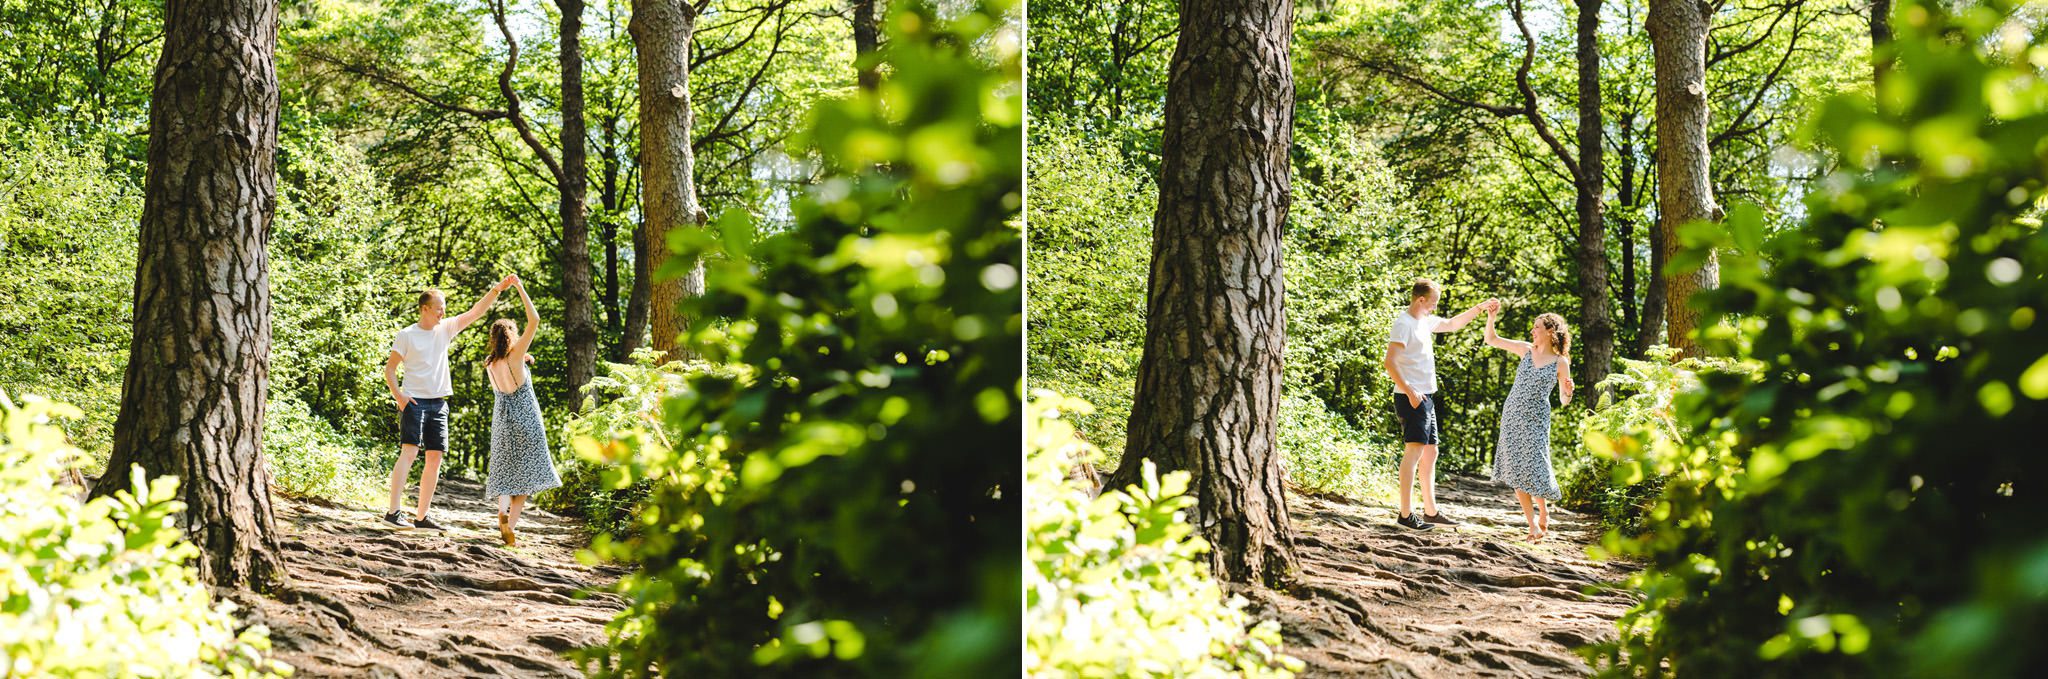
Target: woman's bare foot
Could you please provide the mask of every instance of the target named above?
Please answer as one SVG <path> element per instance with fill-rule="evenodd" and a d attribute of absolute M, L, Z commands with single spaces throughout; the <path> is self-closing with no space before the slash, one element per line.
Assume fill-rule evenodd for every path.
<path fill-rule="evenodd" d="M 1539 512 L 1537 526 L 1539 531 L 1547 535 L 1548 527 L 1548 512 L 1546 507 L 1545 509 Z"/>

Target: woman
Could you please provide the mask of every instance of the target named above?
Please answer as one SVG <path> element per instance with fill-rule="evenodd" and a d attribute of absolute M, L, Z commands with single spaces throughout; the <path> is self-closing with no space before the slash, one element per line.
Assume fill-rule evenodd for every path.
<path fill-rule="evenodd" d="M 526 326 L 523 334 L 511 319 L 499 319 L 492 324 L 489 335 L 489 356 L 484 364 L 495 395 L 486 497 L 499 499 L 498 523 L 505 546 L 517 546 L 514 531 L 526 498 L 533 493 L 561 485 L 547 442 L 545 426 L 525 362 L 527 351 L 538 327 L 539 317 L 521 281 L 514 276 L 513 281 L 526 311 Z"/>
<path fill-rule="evenodd" d="M 1560 390 L 1562 404 L 1570 404 L 1574 385 L 1570 375 L 1569 343 L 1571 338 L 1562 317 L 1554 313 L 1541 314 L 1531 326 L 1532 342 L 1503 339 L 1496 334 L 1494 326 L 1498 312 L 1498 305 L 1489 309 L 1483 334 L 1488 345 L 1522 356 L 1516 374 L 1502 411 L 1493 471 L 1494 479 L 1513 487 L 1529 526 L 1529 540 L 1538 541 L 1547 535 L 1548 516 L 1547 502 L 1562 498 L 1552 470 L 1549 441 L 1551 413 L 1550 396 L 1553 385 Z"/>

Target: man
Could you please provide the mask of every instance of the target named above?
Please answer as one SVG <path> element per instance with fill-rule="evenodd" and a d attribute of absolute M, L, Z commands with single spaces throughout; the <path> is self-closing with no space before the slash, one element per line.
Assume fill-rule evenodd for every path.
<path fill-rule="evenodd" d="M 437 289 L 427 289 L 419 295 L 419 322 L 396 333 L 385 368 L 385 379 L 401 416 L 401 454 L 391 474 L 386 522 L 402 528 L 444 529 L 426 516 L 436 487 L 441 459 L 446 448 L 448 412 L 447 397 L 453 394 L 447 352 L 456 334 L 482 318 L 514 277 L 508 276 L 493 286 L 472 308 L 451 319 L 444 319 L 445 295 Z M 417 511 L 409 521 L 398 511 L 407 476 L 420 449 L 427 451 L 420 484 Z M 403 386 L 398 382 L 395 370 L 404 365 Z"/>
<path fill-rule="evenodd" d="M 1433 334 L 1453 332 L 1466 326 L 1490 305 L 1498 305 L 1497 300 L 1487 300 L 1450 319 L 1433 315 L 1440 298 L 1440 287 L 1432 281 L 1418 278 L 1410 288 L 1410 304 L 1394 320 L 1383 365 L 1394 384 L 1394 407 L 1403 429 L 1404 452 L 1399 468 L 1399 524 L 1412 529 L 1427 530 L 1435 524 L 1454 525 L 1458 523 L 1439 513 L 1434 500 L 1434 473 L 1440 439 L 1441 401 L 1435 394 L 1437 390 L 1433 345 Z M 1425 512 L 1420 518 L 1411 512 L 1411 491 L 1419 466 L 1422 471 L 1422 499 Z"/>

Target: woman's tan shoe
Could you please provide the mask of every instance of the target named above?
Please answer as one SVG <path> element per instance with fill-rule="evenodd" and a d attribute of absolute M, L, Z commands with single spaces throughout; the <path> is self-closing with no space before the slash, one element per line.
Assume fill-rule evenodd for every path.
<path fill-rule="evenodd" d="M 508 547 L 516 547 L 516 537 L 511 527 L 510 522 L 509 514 L 502 513 L 498 515 L 498 521 L 500 530 L 504 543 Z"/>

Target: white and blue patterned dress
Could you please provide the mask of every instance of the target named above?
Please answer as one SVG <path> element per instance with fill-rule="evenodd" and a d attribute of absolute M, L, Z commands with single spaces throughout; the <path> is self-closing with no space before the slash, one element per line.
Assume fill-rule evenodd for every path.
<path fill-rule="evenodd" d="M 553 464 L 541 411 L 532 387 L 530 371 L 522 367 L 523 383 L 511 393 L 500 392 L 492 385 L 495 398 L 486 497 L 528 495 L 562 485 Z"/>
<path fill-rule="evenodd" d="M 1525 352 L 1502 410 L 1493 468 L 1493 478 L 1524 492 L 1554 501 L 1562 498 L 1552 469 L 1549 442 L 1552 411 L 1550 396 L 1557 385 L 1557 367 L 1555 363 L 1540 367 L 1535 366 L 1532 351 Z"/>

